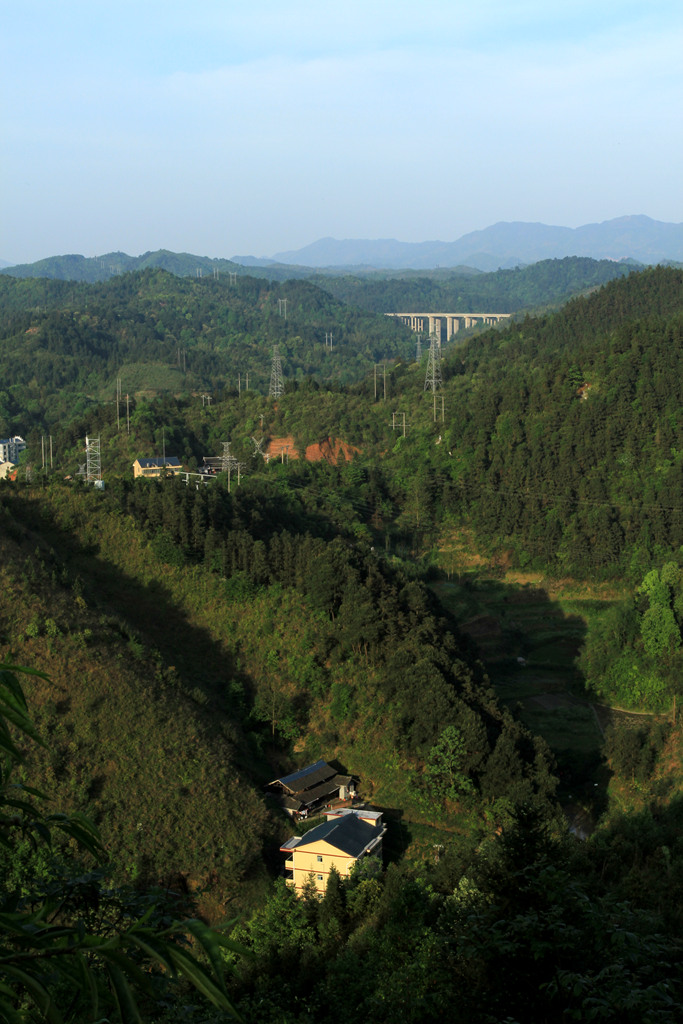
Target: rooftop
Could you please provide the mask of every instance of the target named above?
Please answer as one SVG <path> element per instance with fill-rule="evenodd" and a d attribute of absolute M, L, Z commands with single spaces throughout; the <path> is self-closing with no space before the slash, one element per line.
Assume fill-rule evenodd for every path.
<path fill-rule="evenodd" d="M 354 812 L 340 817 L 334 817 L 310 830 L 296 843 L 287 846 L 288 850 L 294 847 L 301 848 L 323 841 L 350 856 L 356 858 L 377 842 L 383 836 L 383 831 L 363 820 Z"/>
<path fill-rule="evenodd" d="M 293 793 L 298 793 L 325 782 L 336 775 L 336 770 L 323 760 L 319 760 L 313 764 L 288 775 L 272 781 L 270 785 L 279 785 Z"/>
<path fill-rule="evenodd" d="M 164 457 L 143 458 L 139 458 L 135 461 L 140 465 L 141 468 L 160 468 L 164 466 L 170 466 L 176 468 L 180 468 L 181 464 L 177 457 L 173 456 Z"/>

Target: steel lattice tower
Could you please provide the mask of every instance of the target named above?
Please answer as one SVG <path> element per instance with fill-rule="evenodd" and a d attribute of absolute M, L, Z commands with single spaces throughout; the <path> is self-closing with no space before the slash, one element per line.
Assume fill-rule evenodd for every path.
<path fill-rule="evenodd" d="M 271 375 L 269 394 L 270 397 L 276 398 L 283 394 L 284 390 L 284 386 L 281 362 L 278 346 L 274 346 L 273 351 Z"/>
<path fill-rule="evenodd" d="M 94 439 L 86 436 L 86 479 L 88 483 L 94 483 L 102 479 L 101 469 L 100 438 Z"/>
<path fill-rule="evenodd" d="M 416 362 L 419 363 L 421 362 L 422 354 L 421 337 L 418 333 L 417 339 L 416 350 Z"/>
<path fill-rule="evenodd" d="M 440 348 L 436 336 L 432 335 L 430 339 L 430 346 L 427 370 L 425 381 L 425 391 L 431 391 L 435 393 L 441 389 L 442 385 L 442 379 L 440 353 Z"/>

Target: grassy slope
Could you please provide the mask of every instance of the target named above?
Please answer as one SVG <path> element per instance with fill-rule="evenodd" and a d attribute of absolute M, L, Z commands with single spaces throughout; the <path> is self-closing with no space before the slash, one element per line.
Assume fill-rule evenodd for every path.
<path fill-rule="evenodd" d="M 84 515 L 83 501 L 97 501 L 96 495 L 64 494 L 55 518 L 40 515 L 40 500 L 31 497 L 12 507 L 24 528 L 5 523 L 0 606 L 5 632 L 3 654 L 49 673 L 50 682 L 35 682 L 29 699 L 50 739 L 52 758 L 40 766 L 40 782 L 60 803 L 94 812 L 115 861 L 124 874 L 167 881 L 183 877 L 190 888 L 216 883 L 215 898 L 236 898 L 246 878 L 257 881 L 262 872 L 261 848 L 272 827 L 247 763 L 249 750 L 231 711 L 230 681 L 233 651 L 210 626 L 212 595 L 188 577 L 181 584 L 193 596 L 192 609 L 185 609 L 173 593 L 172 570 L 156 563 L 129 521 Z"/>
<path fill-rule="evenodd" d="M 282 749 L 270 737 L 269 722 L 249 716 L 255 694 L 267 694 L 270 683 L 300 700 L 301 689 L 291 682 L 305 677 L 309 658 L 326 648 L 332 624 L 310 609 L 295 589 L 269 588 L 242 596 L 219 577 L 194 567 L 175 568 L 161 562 L 128 516 L 101 513 L 102 496 L 81 487 L 42 490 L 6 490 L 4 525 L 0 619 L 4 629 L 2 654 L 48 673 L 51 681 L 35 683 L 29 698 L 53 751 L 37 768 L 39 786 L 54 794 L 57 804 L 94 813 L 114 860 L 124 875 L 176 883 L 182 877 L 190 888 L 210 886 L 202 906 L 211 914 L 220 914 L 223 901 L 249 904 L 265 881 L 263 853 L 288 834 L 290 826 L 265 807 L 259 787 L 283 768 Z M 400 760 L 383 728 L 380 705 L 361 721 L 354 715 L 341 722 L 333 707 L 334 695 L 361 678 L 371 683 L 373 669 L 360 654 L 327 666 L 327 692 L 317 700 L 308 732 L 292 740 L 300 764 L 319 757 L 336 758 L 361 777 L 364 795 L 387 807 L 402 808 L 408 819 L 425 820 L 410 790 L 411 766 Z"/>

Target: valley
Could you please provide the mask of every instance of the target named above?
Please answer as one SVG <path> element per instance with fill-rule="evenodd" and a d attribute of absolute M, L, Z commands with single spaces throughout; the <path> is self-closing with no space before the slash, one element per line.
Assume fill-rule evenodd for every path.
<path fill-rule="evenodd" d="M 683 391 L 683 272 L 663 267 L 607 274 L 600 263 L 563 261 L 473 278 L 472 306 L 488 291 L 516 307 L 506 324 L 427 344 L 418 360 L 412 332 L 381 309 L 401 290 L 415 310 L 464 288 L 463 280 L 357 280 L 186 279 L 153 267 L 90 283 L 0 276 L 1 432 L 27 443 L 0 490 L 0 637 L 5 664 L 40 671 L 21 680 L 43 746 L 32 744 L 14 766 L 24 784 L 49 795 L 48 807 L 94 822 L 107 849 L 108 877 L 126 901 L 144 897 L 164 917 L 162 892 L 180 900 L 183 915 L 215 930 L 228 918 L 232 945 L 213 949 L 209 930 L 195 949 L 217 987 L 196 976 L 220 1009 L 198 1010 L 184 978 L 170 995 L 145 994 L 149 1020 L 223 1020 L 227 997 L 247 1021 L 437 1020 L 457 1005 L 460 1020 L 525 1020 L 530 998 L 542 1020 L 581 1019 L 599 995 L 637 1020 L 672 1021 L 683 1004 L 675 954 L 681 949 L 681 731 L 676 712 L 683 669 Z M 263 792 L 267 782 L 323 759 L 359 781 L 361 802 L 382 812 L 388 827 L 381 870 L 330 878 L 324 893 L 295 895 L 281 876 L 280 843 L 318 822 L 291 821 Z M 57 840 L 47 853 L 23 840 L 3 848 L 5 906 L 27 905 L 92 868 L 76 843 Z M 85 436 L 99 440 L 102 486 L 92 487 L 82 472 Z M 281 358 L 282 387 L 268 393 L 275 349 Z M 155 476 L 134 478 L 133 463 L 156 459 Z M 86 921 L 76 897 L 64 919 Z M 74 994 L 75 1021 L 88 1013 Z"/>

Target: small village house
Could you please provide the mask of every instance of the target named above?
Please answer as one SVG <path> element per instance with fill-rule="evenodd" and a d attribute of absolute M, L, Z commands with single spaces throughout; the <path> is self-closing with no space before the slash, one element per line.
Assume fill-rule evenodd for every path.
<path fill-rule="evenodd" d="M 182 470 L 182 466 L 177 457 L 171 456 L 162 457 L 142 458 L 136 459 L 133 465 L 134 477 L 158 477 L 172 475 Z"/>
<path fill-rule="evenodd" d="M 359 809 L 341 808 L 327 812 L 325 822 L 312 829 L 302 837 L 294 836 L 281 846 L 281 852 L 286 855 L 285 868 L 285 879 L 299 894 L 311 878 L 317 891 L 321 893 L 325 891 L 330 873 L 334 867 L 342 877 L 348 877 L 356 864 L 367 856 L 382 859 L 382 842 L 386 829 L 383 823 L 381 812 Z"/>
<path fill-rule="evenodd" d="M 343 775 L 322 759 L 313 764 L 288 775 L 274 780 L 266 786 L 266 791 L 275 796 L 285 811 L 294 817 L 305 817 L 335 800 L 351 800 L 355 797 L 357 780 L 353 776 Z"/>

